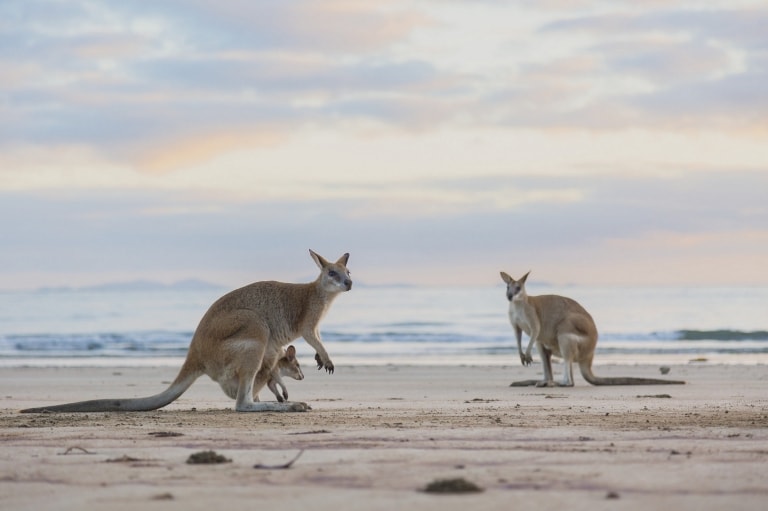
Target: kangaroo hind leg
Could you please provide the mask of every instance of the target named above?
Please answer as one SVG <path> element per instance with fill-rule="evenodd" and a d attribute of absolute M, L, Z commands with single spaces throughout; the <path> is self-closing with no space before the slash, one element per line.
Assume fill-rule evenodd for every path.
<path fill-rule="evenodd" d="M 252 340 L 248 341 L 239 341 L 241 350 L 237 359 L 237 386 L 235 410 L 239 412 L 262 412 L 266 411 L 285 412 L 304 412 L 311 408 L 305 403 L 298 402 L 290 403 L 259 402 L 254 400 L 255 383 L 263 387 L 265 380 L 264 375 L 270 371 L 261 371 L 265 359 L 266 343 L 262 341 Z"/>
<path fill-rule="evenodd" d="M 552 350 L 539 343 L 536 348 L 540 351 L 544 375 L 544 379 L 536 384 L 537 387 L 554 387 L 559 385 L 554 380 L 551 361 L 552 355 Z"/>
<path fill-rule="evenodd" d="M 558 342 L 564 366 L 563 378 L 560 386 L 570 387 L 574 386 L 573 369 L 573 362 L 580 359 L 581 350 L 584 339 L 582 335 L 568 333 L 558 335 Z"/>

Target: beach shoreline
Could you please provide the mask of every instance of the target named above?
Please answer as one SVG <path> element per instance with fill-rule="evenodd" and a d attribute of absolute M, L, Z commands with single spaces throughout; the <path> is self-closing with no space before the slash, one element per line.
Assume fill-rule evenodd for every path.
<path fill-rule="evenodd" d="M 447 367 L 470 366 L 514 368 L 519 359 L 516 347 L 510 346 L 508 352 L 475 354 L 462 352 L 444 354 L 388 355 L 351 355 L 343 353 L 333 358 L 335 364 L 348 367 L 376 366 L 381 367 L 404 366 L 425 367 L 436 366 Z M 683 367 L 687 366 L 706 365 L 768 366 L 768 353 L 734 352 L 730 353 L 607 353 L 599 349 L 592 366 L 648 366 L 655 372 L 659 366 L 675 365 Z M 26 368 L 55 369 L 59 368 L 84 369 L 166 368 L 171 370 L 181 368 L 187 354 L 180 356 L 137 356 L 131 357 L 119 356 L 107 357 L 101 356 L 85 357 L 81 356 L 65 357 L 40 356 L 36 357 L 0 357 L 0 370 Z M 303 367 L 314 367 L 314 358 L 308 354 L 306 347 L 300 345 L 298 359 Z M 541 368 L 541 362 L 534 349 L 533 369 Z M 562 360 L 553 356 L 553 364 L 558 367 Z M 332 345 L 334 353 L 344 351 L 341 347 Z"/>
<path fill-rule="evenodd" d="M 537 368 L 510 366 L 338 365 L 334 376 L 305 367 L 305 381 L 286 380 L 291 399 L 308 402 L 311 412 L 239 414 L 214 382 L 201 377 L 178 401 L 154 412 L 75 414 L 20 414 L 19 409 L 82 399 L 143 396 L 159 392 L 174 378 L 177 367 L 0 368 L 1 389 L 0 509 L 72 509 L 208 509 L 217 505 L 270 507 L 276 509 L 391 509 L 400 505 L 412 509 L 520 508 L 525 509 L 757 509 L 768 496 L 764 467 L 768 461 L 768 369 L 761 365 L 672 364 L 668 375 L 660 376 L 658 365 L 600 365 L 595 372 L 602 376 L 640 376 L 686 380 L 686 385 L 592 387 L 577 375 L 574 388 L 510 388 L 510 381 L 537 377 Z M 479 494 L 435 495 L 422 491 L 431 481 L 458 477 L 484 488 Z M 210 449 L 232 461 L 217 465 L 187 465 L 189 455 Z M 289 469 L 253 467 L 282 465 L 299 456 Z M 274 399 L 265 388 L 261 400 Z"/>

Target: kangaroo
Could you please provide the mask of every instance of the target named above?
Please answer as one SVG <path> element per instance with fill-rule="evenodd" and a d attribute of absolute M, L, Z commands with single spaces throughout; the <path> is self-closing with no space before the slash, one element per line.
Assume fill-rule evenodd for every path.
<path fill-rule="evenodd" d="M 608 378 L 595 376 L 592 371 L 593 358 L 598 338 L 597 328 L 590 314 L 576 301 L 567 297 L 556 295 L 528 296 L 524 287 L 530 271 L 517 281 L 504 272 L 500 272 L 502 280 L 507 284 L 506 295 L 509 302 L 509 319 L 515 333 L 519 353 L 522 364 L 526 366 L 532 363 L 531 350 L 535 341 L 544 369 L 544 381 L 526 380 L 511 383 L 511 386 L 528 386 L 535 385 L 539 387 L 574 386 L 572 363 L 577 361 L 583 378 L 592 385 L 629 385 L 684 384 L 684 381 L 677 381 L 645 378 L 619 377 Z M 564 372 L 562 384 L 554 381 L 551 363 L 552 355 L 564 358 Z M 522 348 L 522 331 L 531 337 L 524 353 Z"/>
<path fill-rule="evenodd" d="M 288 400 L 288 393 L 281 376 L 287 376 L 297 380 L 302 380 L 304 376 L 299 363 L 296 357 L 296 349 L 291 345 L 286 350 L 284 355 L 279 359 L 272 372 L 269 380 L 267 384 L 268 388 L 273 392 L 278 402 L 283 402 Z M 256 393 L 253 400 L 258 401 L 258 395 Z M 278 389 L 279 386 L 282 392 Z"/>
<path fill-rule="evenodd" d="M 187 356 L 176 378 L 166 390 L 150 397 L 121 399 L 101 399 L 27 409 L 21 413 L 64 412 L 143 411 L 158 409 L 177 399 L 204 373 L 220 385 L 226 395 L 235 400 L 235 410 L 241 412 L 278 411 L 305 411 L 309 409 L 306 403 L 256 402 L 254 398 L 267 382 L 282 352 L 283 346 L 302 336 L 315 350 L 318 370 L 325 368 L 330 375 L 334 372 L 334 366 L 322 343 L 318 329 L 318 324 L 336 296 L 351 289 L 352 283 L 347 266 L 349 254 L 345 254 L 332 264 L 311 250 L 310 255 L 321 270 L 315 282 L 299 284 L 270 281 L 257 282 L 227 293 L 212 304 L 201 320 L 192 338 Z"/>

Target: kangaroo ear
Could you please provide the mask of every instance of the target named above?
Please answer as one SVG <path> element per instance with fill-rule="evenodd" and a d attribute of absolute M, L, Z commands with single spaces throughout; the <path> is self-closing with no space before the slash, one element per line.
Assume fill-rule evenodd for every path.
<path fill-rule="evenodd" d="M 291 359 L 295 358 L 296 352 L 295 348 L 293 345 L 289 345 L 286 350 L 286 354 L 289 359 Z"/>
<path fill-rule="evenodd" d="M 501 277 L 504 282 L 508 284 L 513 281 L 512 277 L 505 272 L 501 270 L 500 275 Z"/>
<path fill-rule="evenodd" d="M 340 257 L 337 261 L 336 264 L 339 264 L 346 267 L 347 263 L 349 259 L 349 253 L 346 253 Z"/>
<path fill-rule="evenodd" d="M 526 281 L 530 273 L 530 269 L 524 276 L 519 279 L 519 282 L 522 284 L 524 284 Z"/>
<path fill-rule="evenodd" d="M 330 264 L 327 261 L 321 256 L 310 249 L 309 251 L 312 258 L 316 263 L 320 269 L 323 269 Z"/>

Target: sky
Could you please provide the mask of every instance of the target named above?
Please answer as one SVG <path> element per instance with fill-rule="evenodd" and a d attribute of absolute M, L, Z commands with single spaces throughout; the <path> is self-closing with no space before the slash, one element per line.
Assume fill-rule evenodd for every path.
<path fill-rule="evenodd" d="M 768 5 L 761 1 L 410 0 L 406 1 L 301 0 L 25 1 L 0 1 L 0 289 L 87 285 L 145 279 L 167 282 L 197 278 L 233 287 L 257 280 L 305 281 L 317 276 L 308 248 L 334 260 L 348 251 L 353 279 L 364 284 L 497 285 L 501 269 L 517 277 L 532 269 L 530 281 L 589 285 L 768 286 Z"/>

